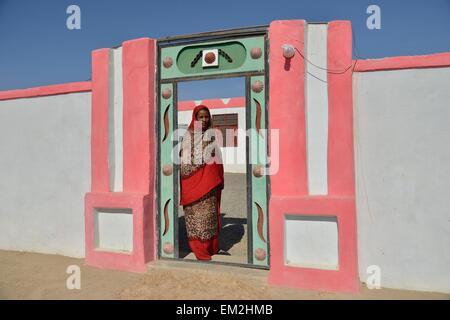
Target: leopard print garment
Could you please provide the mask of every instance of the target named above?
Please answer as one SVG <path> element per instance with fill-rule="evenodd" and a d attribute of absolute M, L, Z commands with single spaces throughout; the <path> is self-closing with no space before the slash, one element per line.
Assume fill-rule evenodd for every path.
<path fill-rule="evenodd" d="M 185 216 L 187 235 L 189 240 L 194 239 L 205 241 L 212 238 L 218 234 L 218 220 L 217 191 L 215 187 L 214 189 L 196 201 L 183 207 Z"/>

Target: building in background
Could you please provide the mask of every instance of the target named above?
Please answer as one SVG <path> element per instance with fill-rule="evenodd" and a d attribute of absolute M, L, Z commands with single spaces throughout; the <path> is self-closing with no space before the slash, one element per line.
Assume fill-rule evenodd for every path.
<path fill-rule="evenodd" d="M 192 110 L 198 105 L 202 104 L 207 106 L 211 112 L 214 128 L 218 129 L 222 132 L 223 142 L 221 148 L 224 164 L 224 171 L 231 173 L 246 173 L 246 160 L 245 156 L 246 148 L 246 138 L 245 101 L 245 97 L 234 97 L 232 98 L 212 99 L 197 101 L 182 101 L 178 102 L 178 127 L 182 134 L 182 130 L 186 130 L 192 118 Z"/>

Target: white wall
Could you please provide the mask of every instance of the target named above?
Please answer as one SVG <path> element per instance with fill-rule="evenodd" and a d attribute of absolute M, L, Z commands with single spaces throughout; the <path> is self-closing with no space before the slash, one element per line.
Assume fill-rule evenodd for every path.
<path fill-rule="evenodd" d="M 84 92 L 42 97 L 28 98 L 0 101 L 0 249 L 49 253 L 78 257 L 84 257 L 84 194 L 90 190 L 90 150 L 91 98 L 90 92 Z"/>
<path fill-rule="evenodd" d="M 378 265 L 381 269 L 381 286 L 385 287 L 444 292 L 450 293 L 450 88 L 450 68 L 436 68 L 354 73 L 354 103 L 356 167 L 359 269 L 361 281 L 367 279 L 366 268 L 370 265 Z"/>

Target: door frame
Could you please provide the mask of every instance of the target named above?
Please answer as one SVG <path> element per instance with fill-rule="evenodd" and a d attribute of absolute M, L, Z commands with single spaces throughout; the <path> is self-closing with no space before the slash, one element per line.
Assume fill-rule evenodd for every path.
<path fill-rule="evenodd" d="M 209 263 L 259 269 L 270 269 L 270 242 L 268 237 L 270 228 L 269 222 L 270 176 L 265 174 L 266 182 L 266 211 L 265 215 L 267 235 L 267 266 L 253 264 L 253 232 L 252 227 L 254 222 L 252 218 L 252 165 L 249 161 L 250 149 L 250 139 L 246 135 L 246 167 L 247 201 L 247 263 L 237 263 L 217 261 L 204 261 L 179 258 L 178 204 L 179 200 L 179 165 L 173 165 L 173 212 L 171 217 L 173 221 L 174 242 L 173 246 L 174 258 L 161 256 L 162 249 L 161 236 L 161 222 L 163 214 L 161 203 L 161 142 L 161 85 L 172 84 L 172 118 L 173 128 L 178 128 L 178 83 L 199 80 L 208 80 L 230 78 L 244 78 L 245 84 L 245 99 L 246 131 L 251 127 L 251 85 L 250 81 L 252 76 L 264 76 L 265 81 L 264 104 L 265 119 L 264 123 L 267 133 L 269 128 L 269 61 L 268 26 L 256 26 L 227 30 L 223 30 L 164 38 L 157 40 L 157 60 L 156 101 L 157 110 L 156 119 L 157 155 L 156 160 L 156 174 L 157 238 L 157 258 L 164 260 L 173 260 L 200 263 Z M 183 45 L 198 45 L 215 41 L 236 40 L 258 36 L 264 36 L 264 72 L 251 71 L 241 72 L 232 72 L 224 74 L 190 76 L 166 79 L 161 79 L 161 53 L 163 48 Z M 268 155 L 270 134 L 266 135 L 266 158 Z M 173 141 L 172 148 L 176 145 L 177 141 Z"/>

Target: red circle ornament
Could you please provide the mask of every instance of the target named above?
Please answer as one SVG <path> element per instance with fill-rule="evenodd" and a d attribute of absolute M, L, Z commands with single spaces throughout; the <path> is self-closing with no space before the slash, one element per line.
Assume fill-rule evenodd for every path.
<path fill-rule="evenodd" d="M 266 258 L 266 254 L 265 250 L 261 249 L 262 248 L 257 248 L 255 251 L 255 258 L 260 261 L 262 261 Z"/>
<path fill-rule="evenodd" d="M 172 243 L 166 242 L 163 247 L 163 251 L 167 254 L 172 254 L 174 252 L 174 248 Z"/>
<path fill-rule="evenodd" d="M 256 177 L 262 177 L 264 174 L 263 167 L 260 165 L 258 165 L 254 167 L 253 171 L 253 175 Z"/>
<path fill-rule="evenodd" d="M 216 55 L 212 52 L 208 52 L 205 56 L 205 62 L 209 64 L 213 63 L 216 59 Z"/>
<path fill-rule="evenodd" d="M 162 170 L 164 175 L 166 176 L 170 176 L 172 174 L 173 170 L 172 165 L 168 164 L 166 164 L 164 165 Z"/>
<path fill-rule="evenodd" d="M 261 57 L 262 53 L 262 52 L 261 48 L 255 47 L 251 49 L 250 54 L 253 59 L 257 59 Z"/>
<path fill-rule="evenodd" d="M 172 92 L 171 89 L 167 88 L 165 88 L 164 90 L 163 88 L 162 95 L 164 99 L 168 99 L 172 96 Z"/>
<path fill-rule="evenodd" d="M 163 66 L 166 68 L 170 68 L 173 64 L 173 59 L 170 57 L 166 57 L 163 61 Z"/>
<path fill-rule="evenodd" d="M 258 93 L 262 91 L 264 87 L 263 83 L 260 81 L 259 80 L 255 81 L 252 85 L 252 91 L 256 93 Z"/>

